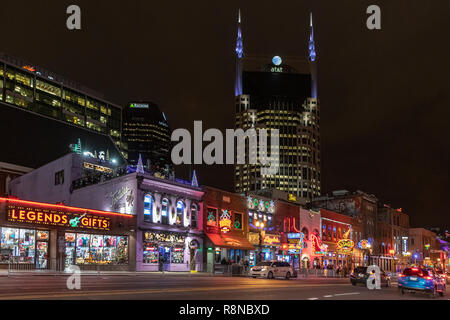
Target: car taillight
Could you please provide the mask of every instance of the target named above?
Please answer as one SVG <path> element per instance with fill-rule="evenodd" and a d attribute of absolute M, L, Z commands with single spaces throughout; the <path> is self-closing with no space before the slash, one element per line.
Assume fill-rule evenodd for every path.
<path fill-rule="evenodd" d="M 427 276 L 423 278 L 427 280 L 432 280 L 432 277 L 431 276 Z"/>
<path fill-rule="evenodd" d="M 405 277 L 405 275 L 403 274 L 399 274 L 398 277 Z"/>

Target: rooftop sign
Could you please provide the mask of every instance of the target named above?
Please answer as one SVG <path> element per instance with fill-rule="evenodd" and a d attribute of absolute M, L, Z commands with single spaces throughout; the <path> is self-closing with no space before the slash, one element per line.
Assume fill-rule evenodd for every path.
<path fill-rule="evenodd" d="M 149 104 L 147 103 L 130 103 L 129 106 L 130 108 L 141 109 L 147 109 L 149 108 Z"/>

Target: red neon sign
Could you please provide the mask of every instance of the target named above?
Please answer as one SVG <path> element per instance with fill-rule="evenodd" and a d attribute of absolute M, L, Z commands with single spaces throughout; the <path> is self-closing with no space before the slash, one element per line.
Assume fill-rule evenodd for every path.
<path fill-rule="evenodd" d="M 103 230 L 110 230 L 111 221 L 109 217 L 103 217 L 85 214 L 81 215 L 68 213 L 66 212 L 46 209 L 32 208 L 25 208 L 25 207 L 10 205 L 12 206 L 8 206 L 8 221 L 14 222 L 49 225 L 69 227 L 72 228 L 81 228 Z"/>
<path fill-rule="evenodd" d="M 24 205 L 38 206 L 38 207 L 58 209 L 66 211 L 70 211 L 84 213 L 88 212 L 89 213 L 107 215 L 112 215 L 131 218 L 133 215 L 106 211 L 96 210 L 69 206 L 58 204 L 51 204 L 32 201 L 15 199 L 13 198 L 0 198 L 0 202 L 9 202 L 16 203 Z"/>

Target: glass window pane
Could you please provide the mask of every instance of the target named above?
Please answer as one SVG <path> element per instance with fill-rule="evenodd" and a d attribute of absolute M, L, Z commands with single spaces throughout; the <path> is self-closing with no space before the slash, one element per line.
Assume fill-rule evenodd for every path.
<path fill-rule="evenodd" d="M 1 261 L 2 263 L 6 263 L 9 261 L 10 257 L 18 256 L 19 250 L 18 246 L 19 234 L 19 229 L 9 228 L 1 228 Z"/>
<path fill-rule="evenodd" d="M 32 263 L 34 263 L 35 255 L 35 230 L 21 229 L 20 228 L 19 247 L 19 262 Z"/>

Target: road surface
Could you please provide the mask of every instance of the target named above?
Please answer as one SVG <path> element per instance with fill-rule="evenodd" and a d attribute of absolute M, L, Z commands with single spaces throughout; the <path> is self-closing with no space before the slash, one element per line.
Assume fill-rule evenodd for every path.
<path fill-rule="evenodd" d="M 50 275 L 16 275 L 9 277 L 0 277 L 0 300 L 19 299 L 79 299 L 84 300 L 117 299 L 121 300 L 132 299 L 163 300 L 181 299 L 206 300 L 338 300 L 356 300 L 361 299 L 368 300 L 402 300 L 431 299 L 426 295 L 417 293 L 400 296 L 395 282 L 390 288 L 383 288 L 379 290 L 369 290 L 361 285 L 352 286 L 348 279 L 302 278 L 288 280 L 282 279 L 257 279 L 242 277 L 228 277 L 199 275 L 147 274 L 137 275 L 81 275 L 80 290 L 69 290 L 66 283 L 69 276 L 65 275 L 54 276 Z M 434 300 L 449 300 L 450 294 L 443 297 L 438 297 Z"/>

